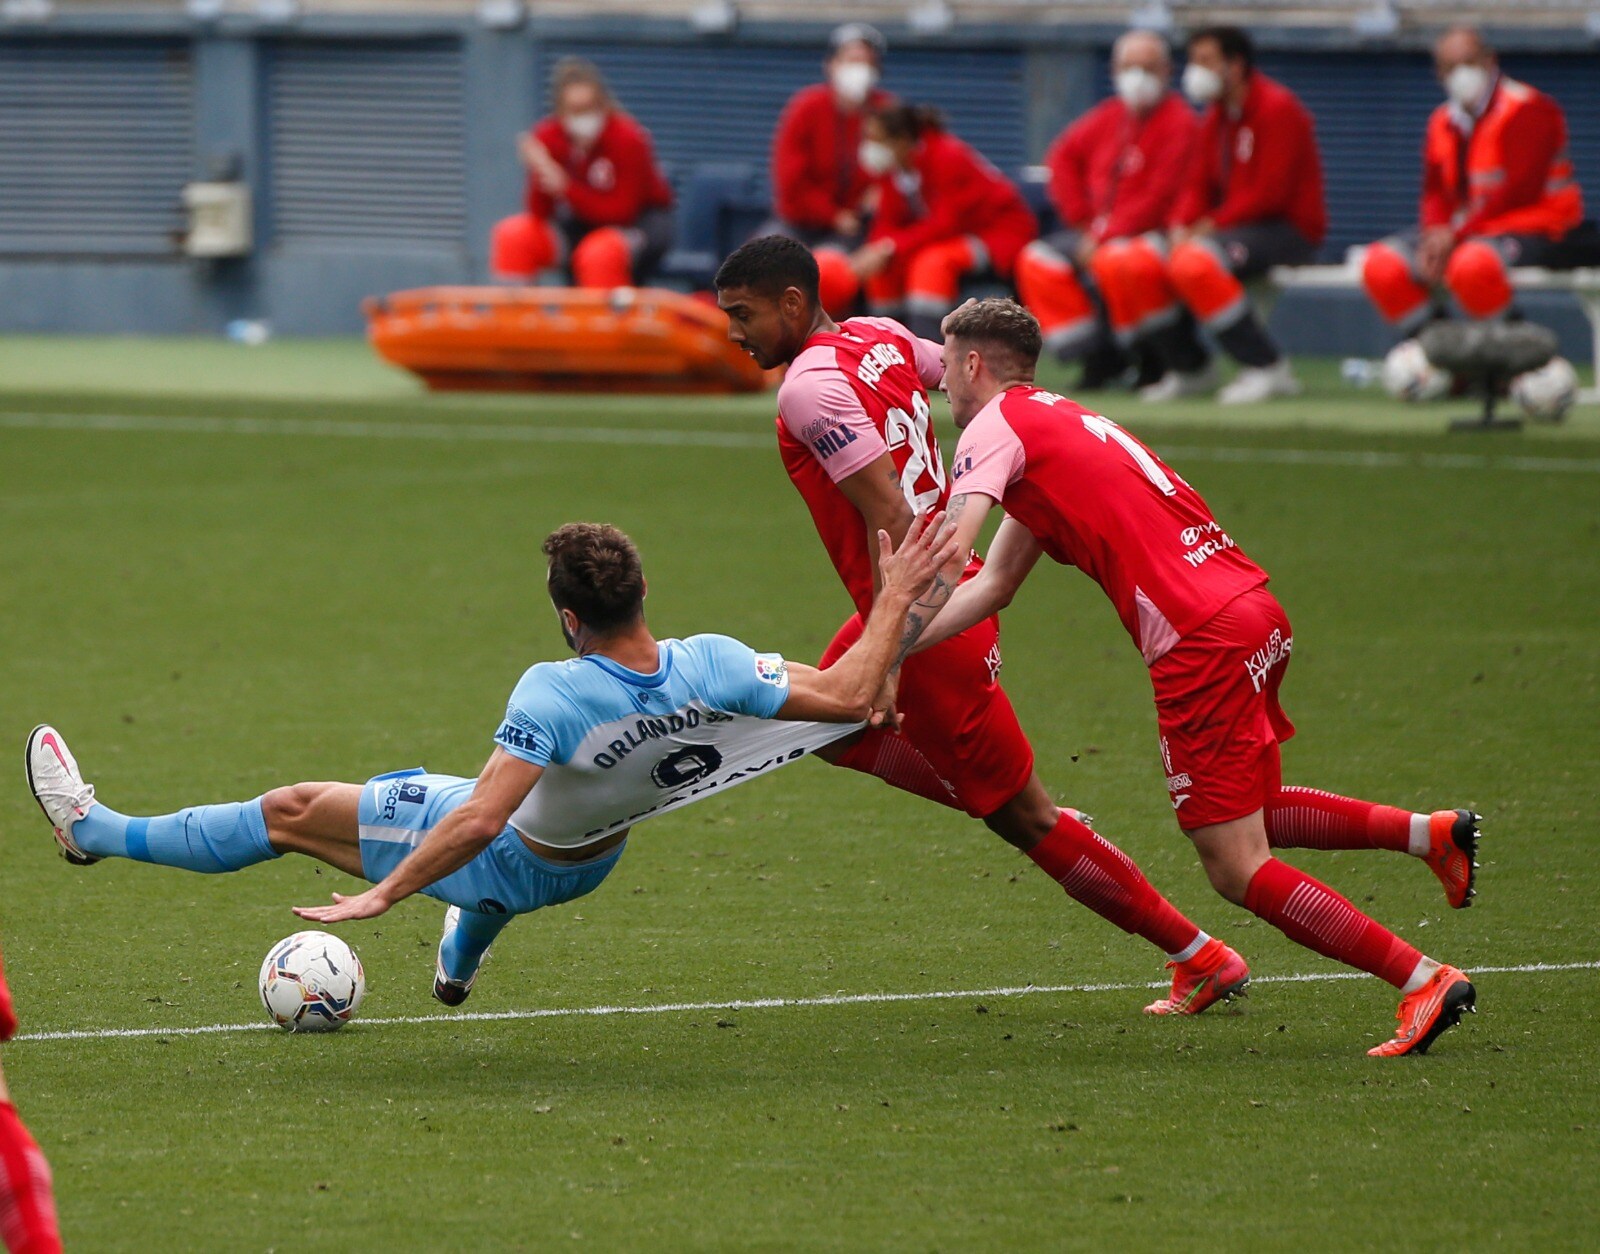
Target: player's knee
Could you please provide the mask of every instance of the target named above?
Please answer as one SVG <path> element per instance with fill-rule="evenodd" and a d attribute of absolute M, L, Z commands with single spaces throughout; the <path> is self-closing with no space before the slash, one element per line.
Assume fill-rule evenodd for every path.
<path fill-rule="evenodd" d="M 1190 832 L 1208 879 L 1217 893 L 1229 902 L 1239 905 L 1244 904 L 1249 885 L 1256 872 L 1269 855 L 1265 849 L 1256 849 L 1253 842 L 1228 841 L 1220 843 L 1206 840 L 1204 835 Z"/>
<path fill-rule="evenodd" d="M 1051 834 L 1059 821 L 1061 812 L 1036 777 L 1022 792 L 1004 807 L 984 819 L 985 825 L 1008 843 L 1025 852 L 1032 849 Z"/>
<path fill-rule="evenodd" d="M 296 784 L 273 789 L 263 795 L 261 802 L 264 819 L 269 831 L 275 833 L 291 833 L 297 831 L 308 818 L 317 799 L 318 789 L 314 784 Z"/>

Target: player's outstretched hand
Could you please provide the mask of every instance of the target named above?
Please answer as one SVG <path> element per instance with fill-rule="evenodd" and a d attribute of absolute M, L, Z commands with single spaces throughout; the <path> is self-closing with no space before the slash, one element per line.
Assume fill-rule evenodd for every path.
<path fill-rule="evenodd" d="M 936 576 L 955 555 L 957 546 L 954 528 L 945 527 L 945 512 L 915 518 L 898 550 L 894 549 L 889 534 L 881 529 L 878 534 L 879 564 L 884 593 L 905 598 L 908 603 L 915 601 L 933 582 Z"/>
<path fill-rule="evenodd" d="M 332 893 L 333 905 L 312 907 L 294 907 L 293 911 L 297 916 L 310 921 L 322 923 L 332 923 L 376 917 L 386 912 L 391 903 L 374 887 L 358 895 L 348 896 L 338 893 Z"/>

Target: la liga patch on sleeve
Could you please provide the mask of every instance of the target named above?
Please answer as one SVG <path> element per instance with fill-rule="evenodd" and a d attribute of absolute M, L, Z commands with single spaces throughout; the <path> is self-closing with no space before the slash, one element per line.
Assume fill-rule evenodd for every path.
<path fill-rule="evenodd" d="M 787 663 L 781 656 L 774 654 L 756 654 L 755 659 L 755 667 L 757 676 L 760 681 L 775 686 L 784 686 L 787 682 Z"/>

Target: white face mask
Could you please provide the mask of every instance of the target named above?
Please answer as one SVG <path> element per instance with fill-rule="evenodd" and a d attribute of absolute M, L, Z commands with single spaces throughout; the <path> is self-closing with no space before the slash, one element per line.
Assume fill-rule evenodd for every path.
<path fill-rule="evenodd" d="M 1182 79 L 1182 85 L 1185 95 L 1197 105 L 1209 105 L 1222 97 L 1224 85 L 1221 75 L 1213 69 L 1190 62 L 1185 68 Z"/>
<path fill-rule="evenodd" d="M 1481 100 L 1489 85 L 1489 72 L 1482 67 L 1474 64 L 1461 64 L 1453 68 L 1446 77 L 1444 83 L 1446 93 L 1450 101 L 1464 110 L 1472 108 Z"/>
<path fill-rule="evenodd" d="M 894 151 L 884 142 L 873 140 L 863 140 L 858 148 L 858 160 L 863 169 L 873 176 L 880 176 L 891 170 L 897 163 Z"/>
<path fill-rule="evenodd" d="M 843 100 L 852 105 L 861 105 L 876 85 L 879 77 L 877 69 L 867 62 L 855 61 L 833 66 L 830 75 L 830 83 L 835 93 Z"/>
<path fill-rule="evenodd" d="M 1137 112 L 1150 108 L 1160 99 L 1163 93 L 1163 84 L 1156 75 L 1143 68 L 1133 67 L 1116 72 L 1114 79 L 1116 94 L 1128 108 Z"/>
<path fill-rule="evenodd" d="M 597 139 L 604 127 L 606 120 L 606 113 L 599 111 L 580 112 L 561 116 L 561 125 L 571 140 L 579 145 L 587 145 Z"/>

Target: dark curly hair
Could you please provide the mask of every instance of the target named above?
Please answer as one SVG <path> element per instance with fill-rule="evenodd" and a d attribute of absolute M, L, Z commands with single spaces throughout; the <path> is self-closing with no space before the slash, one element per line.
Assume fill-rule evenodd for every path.
<path fill-rule="evenodd" d="M 798 288 L 812 303 L 816 303 L 819 289 L 819 270 L 814 256 L 805 245 L 790 237 L 773 234 L 752 239 L 733 251 L 721 264 L 713 281 L 717 291 L 743 288 L 774 300 L 790 287 Z"/>
<path fill-rule="evenodd" d="M 638 549 L 622 531 L 607 524 L 569 523 L 552 532 L 543 542 L 542 550 L 549 560 L 548 589 L 557 610 L 571 610 L 582 624 L 595 633 L 604 634 L 633 625 L 642 618 L 645 583 Z"/>

